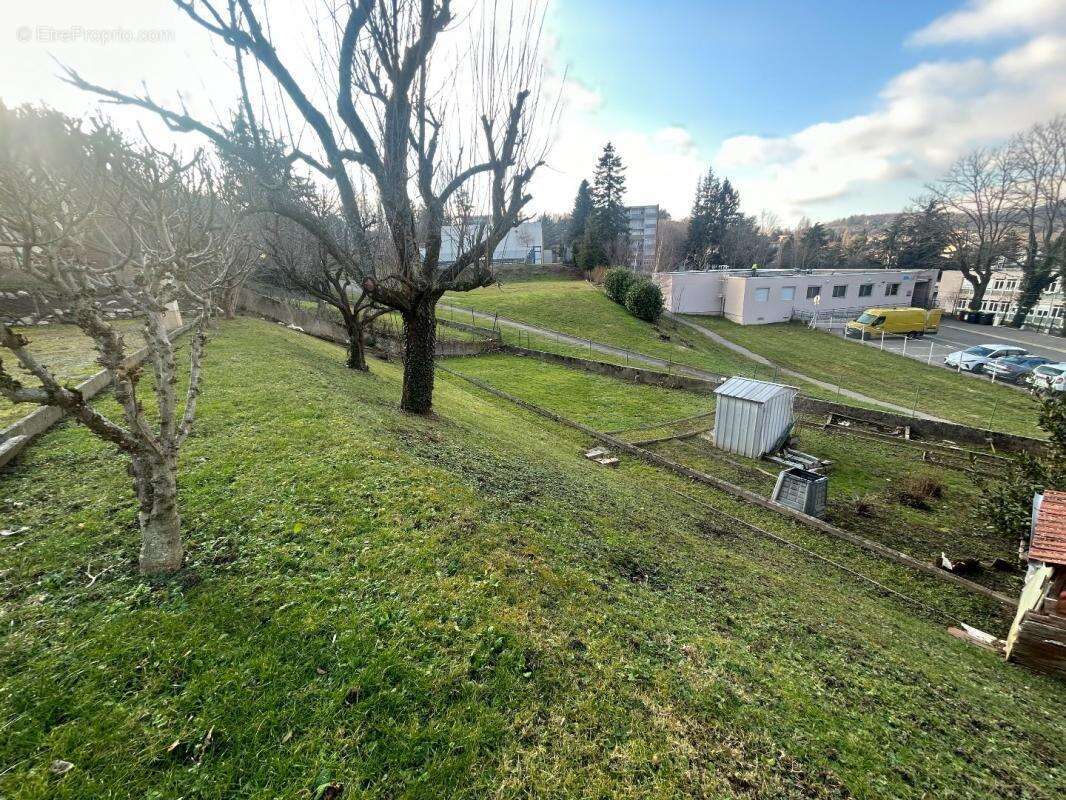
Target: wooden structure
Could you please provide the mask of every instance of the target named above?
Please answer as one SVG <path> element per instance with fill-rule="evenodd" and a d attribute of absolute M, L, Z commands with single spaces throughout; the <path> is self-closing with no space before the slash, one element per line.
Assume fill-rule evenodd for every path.
<path fill-rule="evenodd" d="M 1019 602 L 1017 614 L 1007 639 L 1006 658 L 1041 672 L 1066 679 L 1066 492 L 1048 491 L 1036 499 L 1032 535 L 1028 551 L 1029 569 Z"/>

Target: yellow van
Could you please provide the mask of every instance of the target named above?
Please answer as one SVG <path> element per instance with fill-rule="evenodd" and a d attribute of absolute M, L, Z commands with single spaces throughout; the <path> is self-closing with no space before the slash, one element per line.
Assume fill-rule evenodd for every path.
<path fill-rule="evenodd" d="M 915 337 L 919 338 L 928 333 L 937 334 L 942 312 L 940 308 L 928 309 L 909 307 L 902 308 L 873 308 L 865 310 L 856 320 L 848 323 L 845 330 L 847 336 L 857 338 L 877 338 L 883 335 Z"/>

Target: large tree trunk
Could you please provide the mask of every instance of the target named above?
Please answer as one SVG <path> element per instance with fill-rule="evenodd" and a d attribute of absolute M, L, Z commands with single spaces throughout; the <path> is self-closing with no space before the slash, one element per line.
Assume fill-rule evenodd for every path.
<path fill-rule="evenodd" d="M 412 413 L 425 414 L 431 413 L 434 382 L 434 358 L 436 327 L 435 302 L 427 299 L 415 306 L 414 310 L 403 314 L 405 345 L 403 386 L 402 390 L 401 409 Z"/>
<path fill-rule="evenodd" d="M 973 288 L 973 293 L 967 306 L 968 311 L 980 311 L 984 296 L 991 278 L 991 273 L 986 276 L 975 274 L 971 276 L 964 273 L 964 278 L 969 282 Z"/>
<path fill-rule="evenodd" d="M 1042 286 L 1032 281 L 1026 281 L 1026 284 L 1021 293 L 1018 300 L 1018 307 L 1008 326 L 1020 329 L 1023 325 L 1032 309 L 1039 300 L 1043 290 Z"/>
<path fill-rule="evenodd" d="M 139 557 L 139 570 L 145 574 L 159 574 L 172 573 L 181 568 L 184 554 L 181 538 L 181 529 L 177 498 L 176 457 L 168 459 L 135 455 L 131 471 L 134 477 L 140 507 L 138 517 L 141 534 L 141 547 Z"/>
<path fill-rule="evenodd" d="M 223 314 L 225 319 L 235 319 L 239 296 L 240 286 L 228 288 L 224 293 L 222 306 L 223 308 Z"/>
<path fill-rule="evenodd" d="M 360 324 L 348 324 L 348 331 L 349 338 L 348 349 L 348 356 L 346 364 L 348 368 L 365 372 L 369 372 L 369 367 L 366 360 L 364 334 L 363 326 Z"/>

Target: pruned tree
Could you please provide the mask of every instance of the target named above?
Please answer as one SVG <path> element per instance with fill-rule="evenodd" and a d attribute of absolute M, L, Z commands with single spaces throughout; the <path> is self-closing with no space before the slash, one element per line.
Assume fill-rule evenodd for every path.
<path fill-rule="evenodd" d="M 1011 203 L 1016 208 L 1022 232 L 1022 274 L 1018 304 L 1010 325 L 1020 328 L 1044 291 L 1063 274 L 1066 263 L 1066 151 L 1066 115 L 1060 115 L 1047 122 L 1037 124 L 1015 137 L 1008 146 L 1008 157 L 1011 161 L 1015 179 L 1011 193 Z"/>
<path fill-rule="evenodd" d="M 949 232 L 951 261 L 973 288 L 968 310 L 979 311 L 986 290 L 996 265 L 1011 255 L 1016 242 L 1014 229 L 1020 217 L 1017 206 L 1012 201 L 1016 178 L 1016 166 L 1004 149 L 980 148 L 957 160 L 939 182 L 928 187 L 931 196 L 948 214 L 959 217 Z"/>
<path fill-rule="evenodd" d="M 267 12 L 254 9 L 252 0 L 173 0 L 178 10 L 234 51 L 244 114 L 253 132 L 273 121 L 272 136 L 286 145 L 285 161 L 306 163 L 334 184 L 353 248 L 349 250 L 302 209 L 269 192 L 275 212 L 296 221 L 321 240 L 331 256 L 361 277 L 362 289 L 377 302 L 399 312 L 404 322 L 405 347 L 402 409 L 423 414 L 432 410 L 437 301 L 447 291 L 467 291 L 493 283 L 492 254 L 509 230 L 517 226 L 530 199 L 529 184 L 545 155 L 538 127 L 541 66 L 538 56 L 541 10 L 512 10 L 494 3 L 472 13 L 466 25 L 481 24 L 457 60 L 443 58 L 442 38 L 455 21 L 449 0 L 357 0 L 329 6 L 317 32 L 321 53 L 310 65 L 287 63 L 272 39 Z M 256 165 L 258 153 L 227 129 L 193 118 L 185 108 L 165 108 L 146 94 L 133 96 L 90 83 L 70 69 L 66 74 L 71 83 L 112 100 L 150 110 L 175 130 L 203 133 L 221 149 Z M 484 211 L 476 235 L 450 263 L 441 263 L 441 249 L 449 203 L 461 188 L 480 201 Z M 364 178 L 372 185 L 393 252 L 385 265 L 373 265 L 357 186 Z M 256 115 L 243 62 L 251 58 L 265 83 L 261 96 L 284 98 L 284 107 L 276 113 Z M 311 132 L 314 148 L 304 149 L 290 131 L 301 127 Z M 319 83 L 332 94 L 336 115 L 319 101 Z M 468 103 L 451 103 L 463 91 L 469 91 Z M 298 116 L 302 125 L 288 125 L 288 111 Z M 264 173 L 264 187 L 269 190 L 273 175 Z M 318 77 L 304 83 L 307 72 Z"/>
<path fill-rule="evenodd" d="M 0 343 L 34 381 L 13 374 L 0 359 L 0 393 L 11 402 L 55 406 L 129 456 L 141 530 L 140 569 L 147 573 L 172 572 L 180 567 L 183 557 L 177 483 L 178 453 L 193 427 L 200 390 L 207 322 L 212 312 L 217 284 L 207 278 L 217 258 L 217 246 L 228 233 L 217 226 L 217 201 L 211 175 L 200 156 L 186 163 L 151 148 L 131 149 L 105 124 L 85 133 L 77 122 L 65 120 L 63 136 L 83 157 L 74 164 L 49 160 L 16 114 L 3 117 L 0 128 L 0 248 L 12 265 L 69 309 L 69 319 L 94 341 L 99 364 L 111 374 L 122 420 L 112 419 L 91 405 L 77 389 L 65 385 L 33 352 L 31 339 L 0 322 Z M 154 416 L 147 413 L 141 388 L 142 368 L 129 363 L 130 352 L 122 333 L 105 316 L 101 304 L 106 297 L 119 297 L 142 318 L 155 399 Z M 188 384 L 179 407 L 176 347 L 167 314 L 181 300 L 196 319 L 189 355 Z"/>
<path fill-rule="evenodd" d="M 263 244 L 265 257 L 260 275 L 263 282 L 296 294 L 304 295 L 338 310 L 348 336 L 347 367 L 362 371 L 369 371 L 365 353 L 365 333 L 374 320 L 389 310 L 375 301 L 360 285 L 361 273 L 352 272 L 346 264 L 335 259 L 320 238 L 312 235 L 305 228 L 284 217 L 276 217 L 265 227 Z M 320 194 L 314 208 L 308 211 L 318 216 L 320 226 L 336 228 L 337 241 L 343 241 L 343 224 L 335 214 L 335 207 L 326 196 Z"/>

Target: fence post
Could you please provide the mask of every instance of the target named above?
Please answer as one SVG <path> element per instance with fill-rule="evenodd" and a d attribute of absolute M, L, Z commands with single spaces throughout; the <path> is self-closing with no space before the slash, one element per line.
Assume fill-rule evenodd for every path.
<path fill-rule="evenodd" d="M 987 429 L 990 430 L 992 429 L 992 424 L 996 411 L 998 407 L 999 398 L 996 398 L 993 405 L 992 411 L 990 415 L 989 420 L 987 424 Z"/>
<path fill-rule="evenodd" d="M 903 343 L 902 354 L 905 358 L 906 354 L 906 350 L 907 342 L 909 337 L 905 334 L 904 336 Z"/>
<path fill-rule="evenodd" d="M 920 390 L 920 386 L 916 387 L 914 403 L 912 409 L 912 417 L 916 417 L 916 413 L 919 397 Z"/>
<path fill-rule="evenodd" d="M 935 343 L 931 341 L 930 344 L 930 349 L 929 354 L 927 360 L 927 365 L 931 365 L 931 360 L 932 360 Z"/>

